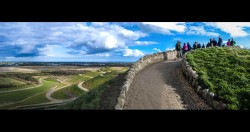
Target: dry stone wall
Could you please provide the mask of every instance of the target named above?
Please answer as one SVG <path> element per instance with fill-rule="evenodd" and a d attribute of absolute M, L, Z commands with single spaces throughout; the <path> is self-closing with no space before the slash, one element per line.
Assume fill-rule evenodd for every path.
<path fill-rule="evenodd" d="M 138 60 L 138 61 L 133 64 L 128 71 L 128 73 L 126 77 L 125 76 L 126 80 L 124 83 L 121 88 L 120 96 L 118 98 L 118 102 L 116 106 L 115 105 L 115 109 L 123 109 L 126 97 L 126 93 L 127 94 L 131 84 L 132 83 L 134 78 L 136 74 L 142 70 L 144 68 L 152 64 L 167 60 L 175 60 L 177 55 L 177 52 L 174 50 L 169 50 L 171 51 L 164 52 L 160 52 L 152 54 L 146 55 Z"/>

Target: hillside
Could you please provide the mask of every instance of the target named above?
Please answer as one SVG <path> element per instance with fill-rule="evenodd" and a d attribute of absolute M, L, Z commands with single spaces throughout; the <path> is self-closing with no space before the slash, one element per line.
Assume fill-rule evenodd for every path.
<path fill-rule="evenodd" d="M 226 103 L 229 109 L 235 109 L 250 110 L 250 50 L 245 49 L 228 47 L 224 48 L 220 47 L 212 47 L 214 48 L 199 49 L 187 54 L 187 59 L 190 64 L 194 70 L 198 73 L 199 77 L 198 79 L 203 88 L 208 88 L 217 95 L 219 99 Z"/>

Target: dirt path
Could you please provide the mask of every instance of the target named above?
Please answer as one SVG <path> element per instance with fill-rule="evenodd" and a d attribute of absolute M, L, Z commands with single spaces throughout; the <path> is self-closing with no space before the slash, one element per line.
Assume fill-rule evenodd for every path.
<path fill-rule="evenodd" d="M 79 88 L 86 92 L 88 92 L 90 91 L 82 86 L 82 85 L 84 82 L 85 81 L 81 82 L 78 84 L 78 88 Z"/>
<path fill-rule="evenodd" d="M 136 75 L 128 93 L 125 104 L 124 109 L 211 109 L 195 92 L 188 84 L 188 82 L 183 78 L 180 66 L 181 60 L 175 61 L 167 61 L 158 63 L 150 66 L 146 68 L 138 74 Z"/>

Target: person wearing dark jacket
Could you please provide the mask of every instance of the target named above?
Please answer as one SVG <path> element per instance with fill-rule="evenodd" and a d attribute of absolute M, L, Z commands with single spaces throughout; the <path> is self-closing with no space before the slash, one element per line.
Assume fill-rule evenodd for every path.
<path fill-rule="evenodd" d="M 192 48 L 190 44 L 189 45 L 189 41 L 187 44 L 188 48 L 188 50 L 189 52 Z"/>
<path fill-rule="evenodd" d="M 206 48 L 210 47 L 210 43 L 208 42 L 206 46 Z"/>
<path fill-rule="evenodd" d="M 182 50 L 181 46 L 181 42 L 178 40 L 176 44 L 177 57 L 179 58 L 182 57 L 182 51 L 180 50 Z"/>
<path fill-rule="evenodd" d="M 230 46 L 236 46 L 236 43 L 233 39 L 232 37 L 230 44 L 232 45 Z"/>
<path fill-rule="evenodd" d="M 213 46 L 217 46 L 217 42 L 213 37 Z"/>
<path fill-rule="evenodd" d="M 222 45 L 222 39 L 219 35 L 218 46 L 221 47 Z"/>
<path fill-rule="evenodd" d="M 197 43 L 196 41 L 193 45 L 193 48 L 194 50 L 197 49 Z"/>
<path fill-rule="evenodd" d="M 199 43 L 197 47 L 197 48 L 201 48 L 201 44 Z"/>
<path fill-rule="evenodd" d="M 202 48 L 205 48 L 205 45 L 203 43 Z"/>

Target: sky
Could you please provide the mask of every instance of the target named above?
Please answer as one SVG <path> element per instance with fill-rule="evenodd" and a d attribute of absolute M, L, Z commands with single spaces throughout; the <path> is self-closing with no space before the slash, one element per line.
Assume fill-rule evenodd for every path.
<path fill-rule="evenodd" d="M 173 49 L 177 41 L 180 40 L 182 44 L 188 42 L 192 45 L 196 41 L 202 44 L 207 44 L 210 38 L 215 38 L 218 42 L 218 36 L 222 36 L 221 37 L 225 43 L 229 38 L 233 38 L 240 47 L 250 48 L 250 22 L 0 22 L 0 55 L 1 61 L 24 61 L 47 62 L 134 62 L 144 55 Z"/>

